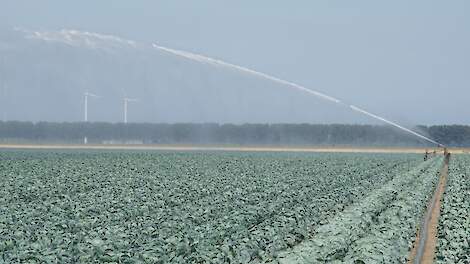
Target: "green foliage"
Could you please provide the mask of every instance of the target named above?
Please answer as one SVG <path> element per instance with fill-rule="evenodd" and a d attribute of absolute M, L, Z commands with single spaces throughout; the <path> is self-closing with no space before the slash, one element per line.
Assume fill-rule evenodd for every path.
<path fill-rule="evenodd" d="M 351 207 L 362 214 L 349 216 L 350 221 L 337 226 L 351 235 L 358 234 L 374 241 L 376 232 L 393 224 L 381 212 L 402 213 L 389 208 L 389 204 L 409 209 L 408 201 L 422 196 L 401 197 L 400 193 L 411 194 L 408 187 L 401 192 L 402 183 L 411 183 L 419 189 L 419 182 L 424 182 L 424 176 L 412 179 L 407 172 L 420 165 L 421 156 L 384 154 L 204 153 L 120 152 L 27 152 L 7 151 L 0 154 L 0 262 L 13 263 L 73 263 L 239 263 L 276 261 L 279 253 L 314 238 L 316 234 L 337 222 L 338 215 L 352 215 Z M 343 238 L 334 238 L 324 242 L 329 245 L 343 245 Z M 352 242 L 350 237 L 344 237 L 344 241 L 360 252 L 361 244 Z M 371 211 L 362 205 L 362 200 L 370 201 Z"/>
<path fill-rule="evenodd" d="M 456 155 L 451 160 L 447 185 L 441 208 L 441 213 L 438 231 L 438 242 L 436 258 L 436 263 L 470 263 L 470 198 L 470 156 L 466 155 Z"/>
<path fill-rule="evenodd" d="M 283 264 L 306 263 L 405 263 L 412 241 L 424 213 L 427 202 L 432 194 L 438 179 L 438 175 L 444 160 L 440 157 L 425 162 L 406 173 L 400 172 L 390 181 L 370 193 L 359 202 L 335 216 L 329 223 L 318 228 L 311 239 L 305 241 L 296 247 L 281 254 L 279 262 Z"/>

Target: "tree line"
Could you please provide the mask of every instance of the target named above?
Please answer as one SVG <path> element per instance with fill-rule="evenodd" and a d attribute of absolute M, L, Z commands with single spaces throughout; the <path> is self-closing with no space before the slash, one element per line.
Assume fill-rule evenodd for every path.
<path fill-rule="evenodd" d="M 390 126 L 376 125 L 322 124 L 217 124 L 213 123 L 199 124 L 188 123 L 170 124 L 137 123 L 133 124 L 95 122 L 91 123 L 65 123 L 41 122 L 35 123 L 14 121 L 0 122 L 0 141 L 6 143 L 10 142 L 51 143 L 82 143 L 85 136 L 89 143 L 133 143 L 156 144 L 212 144 L 235 145 L 270 145 L 345 146 L 431 146 L 432 144 Z M 470 146 L 470 126 L 458 125 L 437 125 L 435 126 L 417 126 L 415 130 L 447 146 Z"/>

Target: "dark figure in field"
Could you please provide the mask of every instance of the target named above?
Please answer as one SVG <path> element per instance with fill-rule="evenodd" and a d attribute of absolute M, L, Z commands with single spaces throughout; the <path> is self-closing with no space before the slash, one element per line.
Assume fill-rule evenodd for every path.
<path fill-rule="evenodd" d="M 428 150 L 426 150 L 424 157 L 424 161 L 427 161 L 428 160 L 428 156 L 429 156 Z"/>
<path fill-rule="evenodd" d="M 445 162 L 448 166 L 450 159 L 451 153 L 447 152 L 447 153 L 445 157 Z"/>

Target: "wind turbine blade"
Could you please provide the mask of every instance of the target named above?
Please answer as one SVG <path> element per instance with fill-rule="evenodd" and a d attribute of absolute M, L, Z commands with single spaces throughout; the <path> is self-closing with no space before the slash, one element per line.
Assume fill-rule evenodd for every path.
<path fill-rule="evenodd" d="M 91 97 L 97 98 L 101 98 L 102 97 L 92 93 L 87 93 L 85 94 Z"/>
<path fill-rule="evenodd" d="M 125 101 L 130 102 L 139 102 L 139 99 L 133 98 L 124 98 Z"/>

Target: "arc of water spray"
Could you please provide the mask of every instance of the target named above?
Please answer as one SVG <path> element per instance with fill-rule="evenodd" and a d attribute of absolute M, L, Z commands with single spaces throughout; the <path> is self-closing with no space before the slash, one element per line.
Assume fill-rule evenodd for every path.
<path fill-rule="evenodd" d="M 285 85 L 307 93 L 328 101 L 347 107 L 355 111 L 391 125 L 427 141 L 442 147 L 443 145 L 438 142 L 402 126 L 396 123 L 362 109 L 353 105 L 347 105 L 340 100 L 331 96 L 325 94 L 318 91 L 312 90 L 300 85 L 260 72 L 238 65 L 230 63 L 198 54 L 164 47 L 156 44 L 152 44 L 152 47 L 161 51 L 177 56 L 202 63 L 207 63 L 212 65 L 219 66 L 240 71 Z M 32 32 L 22 29 L 15 29 L 24 32 L 29 33 L 31 38 L 35 38 L 42 39 L 46 41 L 60 41 L 65 43 L 78 45 L 83 43 L 76 43 L 76 38 L 81 37 L 85 38 L 85 44 L 94 48 L 99 47 L 99 41 L 111 41 L 134 48 L 146 46 L 133 41 L 123 39 L 115 36 L 86 32 L 82 32 L 74 30 L 63 30 L 59 32 Z"/>
<path fill-rule="evenodd" d="M 208 57 L 201 55 L 183 51 L 168 48 L 160 46 L 156 44 L 152 44 L 153 47 L 157 49 L 174 55 L 203 63 L 207 63 L 218 66 L 222 66 L 228 68 L 235 69 L 239 71 L 247 73 L 282 84 L 287 85 L 316 96 L 335 103 L 342 103 L 339 99 L 332 97 L 317 91 L 312 90 L 297 84 L 263 73 L 244 67 Z"/>
<path fill-rule="evenodd" d="M 184 58 L 202 63 L 208 63 L 214 65 L 233 69 L 266 79 L 289 86 L 318 97 L 328 101 L 346 106 L 355 111 L 391 125 L 404 131 L 412 134 L 422 139 L 437 145 L 440 146 L 444 146 L 438 142 L 400 125 L 396 123 L 362 109 L 353 105 L 348 105 L 342 102 L 341 100 L 314 90 L 309 89 L 303 86 L 260 72 L 244 67 L 202 55 L 185 51 L 177 50 L 161 46 L 156 44 L 152 44 L 153 48 Z"/>
<path fill-rule="evenodd" d="M 348 106 L 353 110 L 361 113 L 376 119 L 384 122 L 414 135 L 420 138 L 430 142 L 438 145 L 439 146 L 443 146 L 443 145 L 436 141 L 422 135 L 416 132 L 402 126 L 394 122 L 393 122 L 381 117 L 362 109 L 353 105 Z"/>

